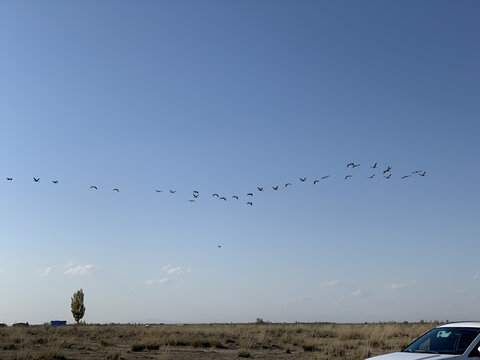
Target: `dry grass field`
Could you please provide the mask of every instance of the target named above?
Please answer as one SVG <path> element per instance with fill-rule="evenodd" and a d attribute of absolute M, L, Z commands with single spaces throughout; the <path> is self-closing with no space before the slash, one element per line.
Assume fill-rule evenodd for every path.
<path fill-rule="evenodd" d="M 0 360 L 43 360 L 66 359 L 70 360 L 105 359 L 173 359 L 199 360 L 216 359 L 239 359 L 243 358 L 281 360 L 294 359 L 341 360 L 361 360 L 371 356 L 400 350 L 418 336 L 437 325 L 436 323 L 383 323 L 379 324 L 216 324 L 194 325 L 72 325 L 63 327 L 33 326 L 22 328 L 0 328 Z"/>

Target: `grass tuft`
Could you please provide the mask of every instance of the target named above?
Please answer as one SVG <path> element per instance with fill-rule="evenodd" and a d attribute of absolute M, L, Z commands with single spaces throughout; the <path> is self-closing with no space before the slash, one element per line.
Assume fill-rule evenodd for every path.
<path fill-rule="evenodd" d="M 238 356 L 244 358 L 249 358 L 251 355 L 249 350 L 245 348 L 242 348 L 238 350 Z"/>

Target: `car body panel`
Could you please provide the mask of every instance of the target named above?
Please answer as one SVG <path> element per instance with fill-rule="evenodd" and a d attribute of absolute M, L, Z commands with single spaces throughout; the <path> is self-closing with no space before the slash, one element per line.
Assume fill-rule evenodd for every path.
<path fill-rule="evenodd" d="M 457 322 L 455 323 L 448 323 L 438 326 L 437 327 L 437 328 L 450 327 L 472 328 L 480 328 L 480 322 Z"/>
<path fill-rule="evenodd" d="M 463 355 L 454 355 L 434 354 L 418 353 L 396 352 L 397 353 L 386 354 L 366 359 L 369 360 L 444 360 L 459 359 L 463 358 Z"/>

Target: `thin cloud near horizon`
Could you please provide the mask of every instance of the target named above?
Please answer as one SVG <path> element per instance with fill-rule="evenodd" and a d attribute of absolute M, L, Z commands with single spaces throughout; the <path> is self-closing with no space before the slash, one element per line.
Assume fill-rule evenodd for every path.
<path fill-rule="evenodd" d="M 326 283 L 322 283 L 318 286 L 323 287 L 329 287 L 334 286 L 339 284 L 339 281 L 337 280 L 331 280 L 333 281 L 324 282 Z"/>
<path fill-rule="evenodd" d="M 155 285 L 155 284 L 162 285 L 166 284 L 171 283 L 171 279 L 168 277 L 163 277 L 165 278 L 157 279 L 146 280 L 145 283 L 146 284 L 150 286 Z"/>
<path fill-rule="evenodd" d="M 36 274 L 36 276 L 42 277 L 46 277 L 46 276 L 50 275 L 52 268 L 50 267 L 48 267 L 42 270 L 39 270 Z"/>
<path fill-rule="evenodd" d="M 71 275 L 80 275 L 80 276 L 89 274 L 93 272 L 95 268 L 93 264 L 89 264 L 85 265 L 80 265 L 75 267 L 71 267 L 67 269 L 64 273 L 64 274 Z"/>

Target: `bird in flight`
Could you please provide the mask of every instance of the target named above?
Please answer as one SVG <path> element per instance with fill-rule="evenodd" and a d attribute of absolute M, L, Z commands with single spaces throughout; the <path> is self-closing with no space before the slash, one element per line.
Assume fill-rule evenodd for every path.
<path fill-rule="evenodd" d="M 119 192 L 119 189 L 118 188 L 115 188 L 111 190 L 114 191 Z"/>
<path fill-rule="evenodd" d="M 218 197 L 220 196 L 216 193 L 215 193 L 211 195 L 213 196 L 211 197 L 216 197 L 214 196 Z"/>
<path fill-rule="evenodd" d="M 248 193 L 245 195 L 249 196 L 253 196 L 253 193 Z"/>
<path fill-rule="evenodd" d="M 330 175 L 326 175 L 326 176 L 321 177 L 322 180 L 329 178 Z"/>
<path fill-rule="evenodd" d="M 345 175 L 345 180 L 347 180 L 347 179 L 352 177 L 352 175 L 347 175 L 346 177 Z"/>
<path fill-rule="evenodd" d="M 258 191 L 263 191 L 263 187 L 257 187 Z"/>
<path fill-rule="evenodd" d="M 373 174 L 368 178 L 373 179 L 374 178 L 376 174 Z"/>
<path fill-rule="evenodd" d="M 98 190 L 98 187 L 96 186 L 90 186 L 90 189 L 93 189 Z"/>
<path fill-rule="evenodd" d="M 383 176 L 387 179 L 391 179 L 390 178 L 392 174 L 387 175 L 389 176 Z"/>
<path fill-rule="evenodd" d="M 221 248 L 221 245 L 217 245 L 218 248 Z"/>
<path fill-rule="evenodd" d="M 59 181 L 57 180 L 53 180 L 52 183 L 54 184 L 58 184 Z"/>
<path fill-rule="evenodd" d="M 158 193 L 163 192 L 162 190 L 154 190 Z"/>
<path fill-rule="evenodd" d="M 347 166 L 348 169 L 350 166 L 354 166 L 356 164 L 352 163 L 348 163 Z"/>
<path fill-rule="evenodd" d="M 401 179 L 405 179 L 411 176 L 409 175 L 405 175 L 404 177 L 403 175 Z"/>
<path fill-rule="evenodd" d="M 425 177 L 426 171 L 422 172 L 424 173 L 418 174 L 423 177 L 424 175 Z"/>
<path fill-rule="evenodd" d="M 173 190 L 169 189 L 169 192 L 172 194 L 176 193 L 176 190 Z"/>
<path fill-rule="evenodd" d="M 237 200 L 239 199 L 238 196 L 234 195 L 231 197 L 234 198 Z"/>
<path fill-rule="evenodd" d="M 37 178 L 33 177 L 34 182 L 39 182 L 40 180 L 40 178 Z"/>
<path fill-rule="evenodd" d="M 272 186 L 273 191 L 274 190 L 278 190 L 278 185 L 276 186 Z"/>
<path fill-rule="evenodd" d="M 286 187 L 293 184 L 289 183 L 286 183 L 285 186 Z"/>
<path fill-rule="evenodd" d="M 247 202 L 247 205 L 253 206 L 253 202 Z"/>
<path fill-rule="evenodd" d="M 199 195 L 194 193 L 193 194 L 194 198 L 198 198 Z"/>
<path fill-rule="evenodd" d="M 353 167 L 354 168 L 359 166 L 362 164 L 353 164 L 352 168 Z"/>
<path fill-rule="evenodd" d="M 303 178 L 298 178 L 303 182 L 305 182 L 307 178 L 305 177 Z"/>
<path fill-rule="evenodd" d="M 219 199 L 226 201 L 228 200 L 224 197 L 220 197 Z"/>
<path fill-rule="evenodd" d="M 318 180 L 314 180 L 313 184 L 315 185 L 316 184 L 320 181 Z"/>
<path fill-rule="evenodd" d="M 195 202 L 195 200 L 191 199 L 187 201 L 191 202 Z"/>
<path fill-rule="evenodd" d="M 371 167 L 372 169 L 376 169 L 377 167 L 377 162 L 372 166 Z"/>
<path fill-rule="evenodd" d="M 386 170 L 383 171 L 383 175 L 384 174 L 388 172 L 390 172 L 391 168 L 392 169 L 389 165 Z"/>
<path fill-rule="evenodd" d="M 11 181 L 13 180 L 13 178 L 7 177 L 6 180 Z"/>

